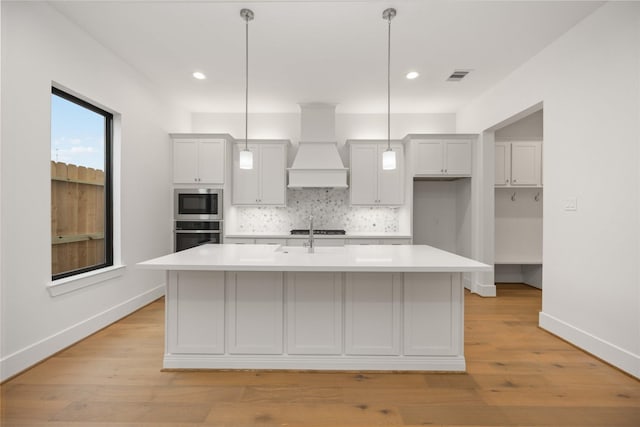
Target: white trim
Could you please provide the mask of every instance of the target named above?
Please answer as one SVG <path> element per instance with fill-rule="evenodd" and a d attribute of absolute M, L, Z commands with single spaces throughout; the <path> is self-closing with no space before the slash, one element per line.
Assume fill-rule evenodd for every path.
<path fill-rule="evenodd" d="M 124 273 L 126 265 L 115 265 L 117 266 L 112 266 L 56 280 L 51 282 L 47 285 L 47 289 L 50 295 L 54 297 L 93 285 L 122 276 Z"/>
<path fill-rule="evenodd" d="M 464 356 L 427 356 L 423 357 L 415 356 L 334 356 L 262 355 L 258 356 L 240 355 L 208 355 L 166 354 L 163 363 L 164 369 L 247 369 L 340 370 L 375 370 L 463 372 L 466 370 L 465 360 Z"/>
<path fill-rule="evenodd" d="M 476 282 L 465 281 L 464 285 L 466 289 L 470 290 L 471 292 L 479 295 L 483 297 L 496 297 L 496 288 L 495 284 L 488 285 Z"/>
<path fill-rule="evenodd" d="M 637 378 L 640 378 L 640 355 L 632 353 L 600 338 L 567 323 L 553 316 L 543 312 L 539 312 L 539 326 L 551 333 L 588 352 Z"/>
<path fill-rule="evenodd" d="M 63 349 L 77 342 L 128 315 L 147 304 L 163 296 L 165 291 L 165 285 L 161 284 L 154 288 L 80 322 L 11 354 L 0 360 L 0 382 L 19 373 Z"/>

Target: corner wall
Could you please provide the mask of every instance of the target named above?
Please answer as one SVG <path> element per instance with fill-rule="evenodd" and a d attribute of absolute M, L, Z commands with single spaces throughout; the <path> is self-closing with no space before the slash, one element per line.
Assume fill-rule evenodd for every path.
<path fill-rule="evenodd" d="M 170 194 L 170 145 L 168 131 L 189 130 L 189 114 L 172 108 L 144 78 L 44 2 L 1 2 L 2 28 L 1 170 L 0 245 L 1 325 L 0 382 L 163 295 L 165 276 L 160 272 L 136 270 L 135 263 L 167 253 L 171 251 Z M 121 208 L 115 212 L 116 232 L 116 256 L 125 266 L 122 276 L 55 297 L 46 290 L 51 279 L 50 180 L 50 100 L 53 81 L 114 112 L 121 131 L 114 150 L 116 174 L 114 204 Z"/>
<path fill-rule="evenodd" d="M 544 102 L 544 156 L 543 161 L 545 188 L 543 252 L 544 276 L 543 309 L 539 316 L 542 327 L 631 374 L 640 378 L 640 277 L 638 260 L 640 256 L 640 120 L 640 2 L 615 2 L 605 4 L 496 86 L 459 111 L 457 122 L 459 132 L 482 132 L 540 102 Z M 564 211 L 564 201 L 570 197 L 577 197 L 578 211 Z"/>

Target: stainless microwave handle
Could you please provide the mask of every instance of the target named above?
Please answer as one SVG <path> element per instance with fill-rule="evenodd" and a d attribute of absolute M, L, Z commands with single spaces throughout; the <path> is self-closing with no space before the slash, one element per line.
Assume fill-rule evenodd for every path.
<path fill-rule="evenodd" d="M 175 230 L 175 233 L 180 234 L 187 234 L 185 233 L 194 234 L 219 234 L 222 232 L 219 230 Z"/>

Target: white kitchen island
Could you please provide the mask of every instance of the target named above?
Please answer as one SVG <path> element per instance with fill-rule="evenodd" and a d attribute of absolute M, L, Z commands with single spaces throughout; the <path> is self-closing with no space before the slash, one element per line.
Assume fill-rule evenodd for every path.
<path fill-rule="evenodd" d="M 139 263 L 142 268 L 167 270 L 165 368 L 202 369 L 268 369 L 465 371 L 463 334 L 464 296 L 461 275 L 466 272 L 489 271 L 488 265 L 424 245 L 388 245 L 317 247 L 311 255 L 305 248 L 270 245 L 235 245 L 224 244 L 202 246 Z"/>

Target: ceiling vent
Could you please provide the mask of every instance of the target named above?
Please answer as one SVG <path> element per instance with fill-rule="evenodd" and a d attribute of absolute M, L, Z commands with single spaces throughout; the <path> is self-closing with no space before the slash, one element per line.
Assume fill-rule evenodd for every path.
<path fill-rule="evenodd" d="M 447 81 L 454 81 L 456 82 L 461 80 L 472 70 L 454 70 L 452 74 L 448 77 Z"/>

